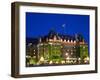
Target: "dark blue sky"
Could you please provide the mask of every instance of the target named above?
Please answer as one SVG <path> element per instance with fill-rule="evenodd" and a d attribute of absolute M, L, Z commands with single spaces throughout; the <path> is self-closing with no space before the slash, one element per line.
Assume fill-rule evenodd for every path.
<path fill-rule="evenodd" d="M 82 34 L 86 42 L 88 42 L 89 45 L 89 15 L 81 15 L 65 14 L 59 14 L 43 13 L 35 13 L 27 12 L 26 15 L 26 37 L 29 38 L 37 37 L 45 35 L 47 35 L 50 30 L 53 29 L 57 31 L 59 33 L 65 33 L 69 35 L 75 35 L 77 33 Z M 64 30 L 63 26 L 65 27 L 65 32 Z"/>

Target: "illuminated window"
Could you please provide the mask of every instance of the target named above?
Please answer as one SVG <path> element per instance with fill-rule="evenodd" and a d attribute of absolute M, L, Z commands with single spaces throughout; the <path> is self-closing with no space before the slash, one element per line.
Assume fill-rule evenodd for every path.
<path fill-rule="evenodd" d="M 82 48 L 85 49 L 85 46 Z"/>
<path fill-rule="evenodd" d="M 75 39 L 74 42 L 75 43 L 76 43 Z"/>
<path fill-rule="evenodd" d="M 71 43 L 73 43 L 73 40 L 71 40 Z"/>
<path fill-rule="evenodd" d="M 71 41 L 67 40 L 68 43 Z"/>
<path fill-rule="evenodd" d="M 66 42 L 66 39 L 64 39 L 64 42 Z"/>

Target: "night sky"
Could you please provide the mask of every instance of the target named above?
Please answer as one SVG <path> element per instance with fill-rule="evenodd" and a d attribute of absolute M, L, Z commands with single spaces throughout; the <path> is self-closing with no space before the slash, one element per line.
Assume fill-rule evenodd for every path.
<path fill-rule="evenodd" d="M 43 13 L 38 13 L 26 12 L 26 38 L 34 38 L 42 36 L 47 35 L 50 30 L 53 29 L 57 32 L 63 34 L 71 35 L 75 35 L 77 33 L 82 34 L 82 35 L 87 43 L 89 44 L 89 15 L 81 15 L 65 14 L 59 14 Z"/>

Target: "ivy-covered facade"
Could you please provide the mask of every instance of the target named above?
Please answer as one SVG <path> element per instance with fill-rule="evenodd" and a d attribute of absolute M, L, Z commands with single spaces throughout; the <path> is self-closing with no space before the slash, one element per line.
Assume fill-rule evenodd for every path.
<path fill-rule="evenodd" d="M 35 40 L 36 39 L 33 39 L 29 41 L 27 41 L 26 48 L 26 66 L 44 65 L 52 65 L 67 64 L 67 65 L 70 64 L 89 64 L 89 50 L 88 45 L 85 41 L 82 35 L 79 35 L 77 34 L 74 36 L 65 35 L 56 33 L 55 31 L 51 31 L 45 36 L 39 37 L 39 38 Z"/>

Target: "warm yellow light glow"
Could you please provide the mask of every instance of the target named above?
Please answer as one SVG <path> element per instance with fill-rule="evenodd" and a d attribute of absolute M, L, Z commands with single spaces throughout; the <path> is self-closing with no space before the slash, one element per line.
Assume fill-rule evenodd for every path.
<path fill-rule="evenodd" d="M 49 41 L 54 41 L 51 39 L 49 39 Z"/>
<path fill-rule="evenodd" d="M 68 60 L 69 60 L 69 57 L 65 58 Z"/>
<path fill-rule="evenodd" d="M 71 40 L 71 43 L 73 43 L 73 40 Z"/>
<path fill-rule="evenodd" d="M 62 42 L 64 40 L 61 39 L 60 41 Z"/>
<path fill-rule="evenodd" d="M 66 42 L 66 39 L 64 39 L 64 42 Z"/>
<path fill-rule="evenodd" d="M 68 40 L 67 42 L 69 43 L 71 41 Z"/>
<path fill-rule="evenodd" d="M 78 58 L 78 60 L 81 60 L 81 58 Z"/>
<path fill-rule="evenodd" d="M 50 61 L 49 64 L 52 64 L 54 62 Z"/>
<path fill-rule="evenodd" d="M 65 55 L 68 56 L 68 55 L 67 51 Z"/>
<path fill-rule="evenodd" d="M 72 51 L 71 56 L 73 53 Z"/>
<path fill-rule="evenodd" d="M 49 43 L 51 45 L 54 43 Z"/>
<path fill-rule="evenodd" d="M 89 57 L 87 57 L 86 60 L 89 61 Z"/>
<path fill-rule="evenodd" d="M 41 46 L 44 44 L 40 43 Z"/>
<path fill-rule="evenodd" d="M 42 61 L 43 63 L 44 59 L 43 55 L 40 59 L 41 63 Z"/>
<path fill-rule="evenodd" d="M 87 61 L 83 61 L 86 63 L 87 63 Z"/>
<path fill-rule="evenodd" d="M 75 39 L 74 42 L 75 43 L 76 43 Z"/>
<path fill-rule="evenodd" d="M 85 49 L 85 45 L 83 48 Z"/>
<path fill-rule="evenodd" d="M 84 62 L 87 63 L 89 62 L 89 57 L 85 57 L 87 58 L 84 58 Z"/>
<path fill-rule="evenodd" d="M 58 61 L 56 61 L 56 64 L 58 64 Z"/>
<path fill-rule="evenodd" d="M 61 63 L 64 64 L 66 62 L 62 60 Z"/>

